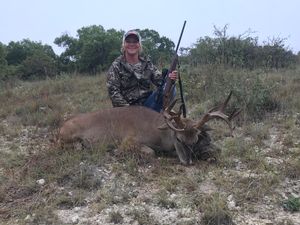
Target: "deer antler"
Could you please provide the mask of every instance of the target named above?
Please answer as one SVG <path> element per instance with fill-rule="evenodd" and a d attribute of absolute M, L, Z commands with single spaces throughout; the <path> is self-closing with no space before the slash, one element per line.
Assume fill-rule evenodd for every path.
<path fill-rule="evenodd" d="M 211 109 L 206 113 L 204 115 L 201 119 L 195 126 L 195 128 L 199 129 L 200 128 L 207 122 L 212 119 L 217 118 L 224 120 L 228 125 L 230 129 L 231 135 L 233 131 L 233 130 L 231 122 L 232 119 L 238 115 L 241 111 L 241 109 L 237 109 L 232 113 L 229 116 L 224 113 L 224 110 L 228 103 L 231 97 L 232 93 L 232 91 L 231 91 L 228 96 L 226 100 L 218 107 L 215 107 Z"/>
<path fill-rule="evenodd" d="M 172 129 L 175 131 L 184 131 L 185 127 L 185 125 L 181 119 L 181 113 L 182 109 L 181 111 L 180 109 L 178 113 L 171 111 L 174 106 L 176 103 L 178 99 L 174 99 L 171 104 L 164 110 L 163 114 L 166 120 L 167 125 Z M 181 128 L 176 128 L 171 121 L 174 120 L 178 127 L 180 127 Z"/>

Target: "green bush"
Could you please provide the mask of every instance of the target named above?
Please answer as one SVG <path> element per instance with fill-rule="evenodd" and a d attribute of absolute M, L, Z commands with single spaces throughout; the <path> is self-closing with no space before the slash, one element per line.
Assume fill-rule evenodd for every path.
<path fill-rule="evenodd" d="M 283 202 L 283 206 L 285 210 L 292 212 L 296 212 L 300 211 L 300 198 L 292 197 L 289 198 L 285 201 Z"/>
<path fill-rule="evenodd" d="M 265 80 L 265 74 L 261 71 L 251 72 L 251 71 L 227 69 L 221 66 L 218 67 L 214 66 L 204 66 L 202 67 L 193 68 L 183 77 L 184 81 L 184 87 L 186 87 L 186 98 L 192 105 L 199 104 L 204 105 L 202 113 L 210 108 L 219 104 L 224 101 L 229 92 L 233 90 L 233 96 L 227 108 L 229 111 L 233 111 L 237 107 L 243 109 L 242 114 L 245 119 L 252 121 L 263 119 L 266 113 L 279 109 L 279 103 L 277 99 L 273 98 L 273 92 L 276 90 L 277 84 Z"/>

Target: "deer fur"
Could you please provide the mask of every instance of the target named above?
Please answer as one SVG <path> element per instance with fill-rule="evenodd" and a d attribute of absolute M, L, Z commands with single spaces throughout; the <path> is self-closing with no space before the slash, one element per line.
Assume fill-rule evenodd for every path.
<path fill-rule="evenodd" d="M 101 110 L 94 112 L 82 114 L 74 117 L 65 122 L 59 131 L 59 141 L 67 143 L 71 143 L 79 140 L 80 141 L 91 144 L 98 143 L 119 143 L 123 141 L 131 139 L 136 143 L 142 146 L 147 146 L 155 151 L 166 152 L 170 153 L 174 152 L 178 155 L 180 162 L 186 165 L 192 163 L 192 154 L 194 150 L 198 146 L 199 134 L 205 131 L 205 123 L 212 119 L 217 118 L 224 120 L 228 124 L 232 133 L 231 120 L 241 112 L 237 109 L 229 116 L 224 114 L 224 110 L 232 94 L 231 91 L 226 100 L 218 107 L 213 108 L 203 115 L 199 121 L 195 121 L 187 118 L 181 118 L 181 113 L 176 113 L 170 110 L 174 107 L 176 100 L 171 103 L 161 114 L 148 108 L 141 106 L 120 107 Z"/>
<path fill-rule="evenodd" d="M 59 138 L 62 143 L 71 143 L 79 140 L 91 144 L 100 142 L 103 143 L 112 143 L 121 142 L 127 139 L 132 139 L 137 143 L 149 147 L 155 151 L 172 152 L 176 152 L 181 162 L 186 165 L 191 163 L 191 155 L 190 157 L 191 146 L 198 141 L 199 130 L 193 127 L 194 121 L 187 119 L 182 119 L 185 126 L 184 130 L 175 131 L 169 127 L 165 121 L 166 120 L 162 114 L 142 106 L 131 106 L 127 107 L 120 107 L 101 110 L 94 112 L 81 114 L 70 119 L 65 122 L 59 131 Z M 175 127 L 177 125 L 173 122 Z"/>

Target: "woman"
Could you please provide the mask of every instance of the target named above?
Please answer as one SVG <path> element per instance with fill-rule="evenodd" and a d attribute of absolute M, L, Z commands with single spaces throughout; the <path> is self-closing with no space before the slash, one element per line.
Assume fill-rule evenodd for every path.
<path fill-rule="evenodd" d="M 109 69 L 107 76 L 107 84 L 108 92 L 114 107 L 117 107 L 133 105 L 144 105 L 160 112 L 162 108 L 161 101 L 162 103 L 162 95 L 158 98 L 152 96 L 157 95 L 157 89 L 154 93 L 154 85 L 160 90 L 164 84 L 164 79 L 162 74 L 153 64 L 150 60 L 141 56 L 142 48 L 141 38 L 139 34 L 136 30 L 130 30 L 123 36 L 122 49 L 122 54 L 114 61 Z M 169 78 L 173 80 L 177 80 L 177 72 L 175 71 L 169 74 Z M 161 102 L 157 105 L 157 104 L 152 105 L 153 101 Z"/>

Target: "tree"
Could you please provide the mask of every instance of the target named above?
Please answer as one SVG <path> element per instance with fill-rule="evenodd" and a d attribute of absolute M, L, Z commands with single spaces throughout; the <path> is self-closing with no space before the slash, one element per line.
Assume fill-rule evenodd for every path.
<path fill-rule="evenodd" d="M 114 29 L 109 29 L 108 31 L 107 29 L 107 34 L 105 40 L 105 46 L 107 47 L 107 51 L 109 52 L 104 64 L 106 68 L 110 65 L 113 60 L 120 55 L 121 51 L 121 44 L 124 31 L 118 31 Z"/>
<path fill-rule="evenodd" d="M 7 68 L 6 51 L 6 46 L 0 42 L 0 81 L 6 78 L 7 74 Z"/>
<path fill-rule="evenodd" d="M 153 63 L 163 65 L 167 63 L 170 63 L 171 58 L 173 54 L 175 45 L 171 40 L 164 36 L 160 37 L 159 33 L 157 31 L 146 29 L 142 30 L 139 30 L 142 39 L 144 54 L 150 56 Z"/>
<path fill-rule="evenodd" d="M 105 30 L 101 25 L 91 25 L 93 26 L 83 27 L 77 31 L 77 38 L 70 37 L 69 35 L 65 34 L 55 39 L 54 43 L 61 47 L 65 47 L 65 51 L 60 55 L 60 67 L 69 71 L 76 70 L 81 73 L 87 73 L 94 74 L 106 70 L 120 53 L 122 38 L 124 31 L 118 31 L 114 29 Z M 143 43 L 144 55 L 150 55 L 154 64 L 160 63 L 162 65 L 168 62 L 169 64 L 174 48 L 174 43 L 169 39 L 165 37 L 160 37 L 157 31 L 146 29 L 140 31 Z"/>
<path fill-rule="evenodd" d="M 270 68 L 274 68 L 276 69 L 288 67 L 296 64 L 296 57 L 285 45 L 285 39 L 281 38 L 272 39 L 271 42 L 266 43 L 262 46 L 258 46 L 258 38 L 250 36 L 251 31 L 248 31 L 243 34 L 236 37 L 228 37 L 227 32 L 228 27 L 227 25 L 220 29 L 214 27 L 214 33 L 216 37 L 212 38 L 210 37 L 200 38 L 192 49 L 190 49 L 188 57 L 190 64 L 194 65 L 203 64 L 220 64 L 224 66 L 253 69 L 257 67 Z"/>
<path fill-rule="evenodd" d="M 262 55 L 263 53 L 265 59 L 264 62 L 265 67 L 276 68 L 276 69 L 288 67 L 297 62 L 297 58 L 296 57 L 292 52 L 292 51 L 286 48 L 285 45 L 286 38 L 282 38 L 276 37 L 278 38 L 273 38 L 268 40 L 263 47 L 262 51 Z"/>
<path fill-rule="evenodd" d="M 80 72 L 88 72 L 94 74 L 108 68 L 108 67 L 111 62 L 107 60 L 112 57 L 111 52 L 113 52 L 120 49 L 120 45 L 122 34 L 114 30 L 110 30 L 106 32 L 102 26 L 94 26 L 96 25 L 88 27 L 84 27 L 78 30 L 79 42 L 80 50 L 81 50 L 78 54 L 78 66 Z"/>
<path fill-rule="evenodd" d="M 16 65 L 20 64 L 23 60 L 25 60 L 28 54 L 29 54 L 28 49 L 25 49 L 24 45 L 20 42 L 13 42 L 13 41 L 9 43 L 7 47 L 7 54 L 6 59 L 9 65 Z"/>
<path fill-rule="evenodd" d="M 30 41 L 29 39 L 25 39 L 17 42 L 10 42 L 7 47 L 7 53 L 6 57 L 7 63 L 10 68 L 10 75 L 19 77 L 23 79 L 28 79 L 33 77 L 38 78 L 38 77 L 43 78 L 47 76 L 51 76 L 57 72 L 56 65 L 57 58 L 51 46 L 47 45 L 43 45 L 42 43 Z M 43 67 L 43 69 L 40 68 Z"/>
<path fill-rule="evenodd" d="M 54 43 L 67 49 L 61 54 L 60 59 L 61 64 L 66 66 L 70 69 L 74 69 L 74 64 L 77 71 L 84 73 L 89 73 L 94 74 L 108 68 L 108 67 L 115 57 L 120 54 L 120 50 L 122 37 L 123 32 L 112 29 L 105 31 L 103 27 L 99 25 L 100 26 L 92 25 L 94 26 L 84 27 L 78 30 L 77 33 L 78 38 L 73 38 L 65 34 L 55 39 Z"/>
<path fill-rule="evenodd" d="M 6 54 L 7 54 L 6 51 L 6 46 L 0 42 L 0 66 L 4 66 L 7 65 Z"/>
<path fill-rule="evenodd" d="M 61 54 L 58 59 L 58 63 L 59 71 L 68 72 L 72 72 L 76 70 L 77 53 L 79 50 L 78 40 L 75 38 L 71 37 L 67 34 L 63 34 L 62 36 L 55 38 L 54 43 L 60 47 L 66 48 L 65 49 L 65 51 L 61 53 Z"/>
<path fill-rule="evenodd" d="M 30 41 L 29 39 L 24 39 L 24 40 L 16 42 L 10 42 L 7 47 L 7 54 L 6 59 L 8 63 L 8 65 L 14 65 L 21 64 L 28 56 L 32 56 L 36 51 L 41 51 L 45 54 L 52 58 L 56 58 L 56 56 L 51 46 L 47 45 L 45 45 L 41 44 L 43 43 Z"/>
<path fill-rule="evenodd" d="M 41 51 L 35 51 L 35 53 L 24 60 L 21 65 L 22 65 L 21 69 L 22 73 L 20 78 L 25 80 L 39 78 L 43 78 L 54 76 L 57 74 L 57 69 L 55 60 L 48 55 Z"/>

